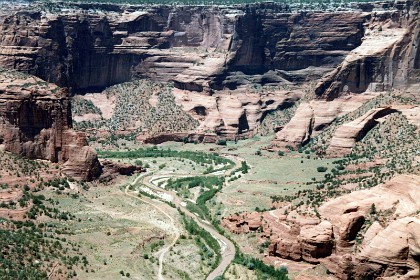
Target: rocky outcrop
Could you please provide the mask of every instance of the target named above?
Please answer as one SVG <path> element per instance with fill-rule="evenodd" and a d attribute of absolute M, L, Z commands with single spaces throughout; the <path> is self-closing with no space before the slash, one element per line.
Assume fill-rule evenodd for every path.
<path fill-rule="evenodd" d="M 394 14 L 376 13 L 372 15 L 367 29 L 361 45 L 350 52 L 342 63 L 333 71 L 321 79 L 315 91 L 318 95 L 331 100 L 346 92 L 359 93 L 367 91 L 384 91 L 394 88 L 400 88 L 405 87 L 412 82 L 417 82 L 418 72 L 420 61 L 419 49 L 420 39 L 418 35 L 420 31 L 420 26 L 418 2 L 414 2 L 414 7 L 403 17 L 399 14 Z"/>
<path fill-rule="evenodd" d="M 323 221 L 315 226 L 303 226 L 300 232 L 299 236 L 299 240 L 301 245 L 302 255 L 303 260 L 310 262 L 317 262 L 317 259 L 325 257 L 331 255 L 333 248 L 333 228 L 331 223 L 327 221 Z"/>
<path fill-rule="evenodd" d="M 334 242 L 333 228 L 330 222 L 324 221 L 320 223 L 315 219 L 299 222 L 291 220 L 285 216 L 279 214 L 279 210 L 272 210 L 272 211 L 261 213 L 250 213 L 234 215 L 230 216 L 222 221 L 222 225 L 234 233 L 251 232 L 259 230 L 263 232 L 262 236 L 270 237 L 270 244 L 268 248 L 269 255 L 299 261 L 303 260 L 312 263 L 319 263 L 319 258 L 330 256 L 334 247 L 333 240 Z"/>
<path fill-rule="evenodd" d="M 62 156 L 59 155 L 57 159 L 59 163 L 63 163 L 63 172 L 74 178 L 83 180 L 90 181 L 99 176 L 102 172 L 102 168 L 98 160 L 96 152 L 93 148 L 89 147 L 85 134 L 80 132 L 76 132 L 70 128 L 63 131 L 62 137 L 65 139 L 62 143 Z M 57 141 L 55 150 L 58 148 Z M 48 141 L 46 145 L 48 146 Z"/>
<path fill-rule="evenodd" d="M 309 102 L 302 102 L 298 107 L 292 119 L 280 130 L 276 133 L 276 137 L 273 141 L 273 148 L 281 148 L 289 145 L 294 147 L 306 144 L 310 139 L 310 138 L 315 136 L 334 121 L 336 117 L 341 116 L 354 110 L 361 106 L 365 102 L 374 97 L 374 95 L 366 94 L 361 95 L 342 96 L 331 101 L 319 100 L 313 100 Z"/>
<path fill-rule="evenodd" d="M 316 225 L 302 225 L 298 231 L 295 230 L 300 227 L 295 225 L 294 230 L 290 230 L 288 234 L 281 234 L 279 237 L 271 239 L 271 243 L 268 249 L 270 255 L 298 261 L 303 260 L 312 263 L 319 263 L 318 259 L 331 255 L 333 248 L 333 232 L 331 223 L 324 221 Z M 297 236 L 292 233 L 298 234 Z"/>
<path fill-rule="evenodd" d="M 112 174 L 116 173 L 122 175 L 130 176 L 134 174 L 136 172 L 140 172 L 145 171 L 143 167 L 126 163 L 116 162 L 108 160 L 102 160 L 101 163 L 105 171 L 104 173 L 106 173 L 106 171 L 110 172 Z"/>
<path fill-rule="evenodd" d="M 368 190 L 356 191 L 326 203 L 319 208 L 321 216 L 327 218 L 334 226 L 334 235 L 338 237 L 335 253 L 330 257 L 321 261 L 330 270 L 342 279 L 365 279 L 377 275 L 390 276 L 398 274 L 402 275 L 415 272 L 419 267 L 419 257 L 418 230 L 420 226 L 420 220 L 415 215 L 420 206 L 419 201 L 418 187 L 420 183 L 420 177 L 415 175 L 399 175 L 387 183 L 380 185 Z M 346 247 L 355 245 L 351 241 L 355 239 L 364 222 L 372 210 L 372 205 L 375 205 L 375 211 L 389 215 L 386 219 L 390 223 L 384 225 L 374 221 L 364 234 L 363 241 L 357 254 L 350 255 Z"/>
<path fill-rule="evenodd" d="M 285 215 L 284 209 L 271 210 L 260 213 L 243 213 L 230 216 L 223 220 L 222 225 L 232 232 L 237 233 L 260 231 L 260 238 L 269 238 L 268 255 L 298 261 L 303 260 L 312 263 L 321 263 L 341 279 L 372 279 L 377 276 L 415 275 L 419 270 L 420 247 L 418 242 L 420 222 L 417 212 L 420 207 L 420 194 L 418 190 L 420 183 L 420 177 L 416 175 L 398 175 L 389 182 L 369 189 L 357 191 L 341 196 L 323 204 L 319 208 L 320 219 L 301 216 L 296 212 Z M 372 215 L 382 216 L 378 222 Z M 359 238 L 363 238 L 363 242 L 355 242 Z M 373 215 L 372 204 L 375 208 Z M 362 228 L 365 232 L 361 233 Z"/>
<path fill-rule="evenodd" d="M 359 254 L 353 256 L 349 254 L 341 255 L 333 255 L 321 261 L 329 270 L 341 279 L 373 279 L 379 275 L 384 279 L 418 279 L 419 273 L 419 269 L 420 247 L 418 241 L 420 237 L 418 233 L 420 232 L 420 219 L 411 217 L 407 217 L 391 222 L 389 226 L 377 233 L 374 238 L 367 242 L 363 242 L 361 250 Z"/>
<path fill-rule="evenodd" d="M 327 149 L 327 154 L 331 156 L 343 156 L 350 153 L 357 142 L 363 139 L 366 134 L 381 121 L 381 119 L 392 113 L 398 112 L 405 116 L 409 122 L 419 127 L 420 125 L 420 107 L 407 105 L 394 105 L 372 109 L 360 117 L 350 122 L 344 124 L 337 128 L 331 140 Z"/>
<path fill-rule="evenodd" d="M 369 263 L 378 264 L 386 267 L 384 271 L 384 276 L 391 276 L 397 272 L 404 272 L 408 270 L 414 270 L 419 268 L 420 248 L 419 239 L 420 241 L 420 220 L 412 217 L 406 217 L 392 222 L 384 230 L 380 232 L 368 243 L 363 244 L 362 248 L 357 260 L 364 265 L 369 266 Z M 386 248 L 383 244 L 387 244 Z"/>
<path fill-rule="evenodd" d="M 207 134 L 211 131 L 222 137 L 233 139 L 249 135 L 255 130 L 269 112 L 289 107 L 299 99 L 300 95 L 297 91 L 278 90 L 274 90 L 263 92 L 251 91 L 246 88 L 240 88 L 233 92 L 229 91 L 217 91 L 211 96 L 201 93 L 175 89 L 174 93 L 177 103 L 182 105 L 185 111 L 189 112 L 191 116 L 199 121 L 200 125 L 196 130 L 196 134 Z"/>
<path fill-rule="evenodd" d="M 362 116 L 348 123 L 344 124 L 337 129 L 333 137 L 327 150 L 327 153 L 331 155 L 345 155 L 351 152 L 351 150 L 355 144 L 359 141 L 378 123 L 378 119 L 382 118 L 391 113 L 397 112 L 397 110 L 390 107 L 385 107 L 381 108 L 372 109 Z"/>
<path fill-rule="evenodd" d="M 276 134 L 276 140 L 275 142 L 295 145 L 306 144 L 309 140 L 313 129 L 314 121 L 314 112 L 310 104 L 304 103 L 299 106 L 295 114 L 290 122 L 281 130 Z"/>
<path fill-rule="evenodd" d="M 185 133 L 163 133 L 165 134 L 160 134 L 153 136 L 147 137 L 143 137 L 143 135 L 137 137 L 136 140 L 145 143 L 156 144 L 160 144 L 169 141 L 183 142 L 190 143 L 215 143 L 219 137 L 215 134 L 207 134 Z"/>
<path fill-rule="evenodd" d="M 2 71 L 0 75 L 0 144 L 7 151 L 33 159 L 45 159 L 54 162 L 63 163 L 63 170 L 69 175 L 78 179 L 91 180 L 100 174 L 101 168 L 95 151 L 87 145 L 87 141 L 83 133 L 77 133 L 71 129 L 72 124 L 69 98 L 65 90 L 34 77 Z"/>

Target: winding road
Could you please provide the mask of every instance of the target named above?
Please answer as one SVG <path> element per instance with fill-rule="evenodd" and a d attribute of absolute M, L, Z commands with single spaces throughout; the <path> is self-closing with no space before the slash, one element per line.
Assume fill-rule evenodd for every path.
<path fill-rule="evenodd" d="M 161 174 L 154 178 L 153 176 L 154 170 L 140 175 L 131 183 L 126 186 L 125 190 L 125 194 L 150 205 L 160 212 L 170 220 L 175 233 L 175 237 L 169 245 L 163 248 L 158 252 L 159 256 L 159 261 L 158 280 L 164 280 L 162 275 L 164 255 L 169 251 L 172 246 L 174 246 L 180 235 L 179 230 L 176 226 L 174 219 L 158 205 L 154 204 L 152 199 L 147 199 L 147 200 L 130 193 L 129 190 L 131 186 L 135 186 L 142 179 L 141 184 L 154 191 L 159 193 L 168 195 L 173 198 L 172 202 L 174 203 L 177 209 L 192 219 L 203 229 L 208 232 L 219 242 L 221 249 L 220 256 L 221 254 L 221 260 L 218 266 L 207 276 L 206 280 L 212 280 L 219 276 L 221 276 L 233 260 L 235 256 L 235 246 L 230 240 L 223 235 L 219 233 L 209 221 L 200 219 L 196 214 L 189 211 L 185 206 L 182 199 L 173 191 L 164 189 L 152 183 L 157 177 L 162 178 L 170 177 L 171 178 L 178 178 L 188 176 L 192 176 L 192 174 Z M 241 163 L 234 159 L 235 165 L 233 168 L 237 168 Z M 201 176 L 209 176 L 215 174 L 207 174 Z M 231 169 L 230 169 L 225 172 L 225 174 L 229 173 Z"/>
<path fill-rule="evenodd" d="M 138 176 L 134 181 L 126 186 L 125 190 L 125 194 L 152 206 L 160 212 L 170 220 L 175 233 L 175 236 L 171 243 L 167 246 L 163 248 L 157 253 L 159 256 L 159 260 L 158 279 L 160 280 L 164 280 L 163 275 L 162 277 L 164 255 L 169 251 L 171 247 L 173 247 L 180 236 L 179 230 L 178 229 L 173 218 L 165 211 L 157 205 L 151 202 L 129 193 L 129 190 L 131 186 L 133 186 L 138 183 L 139 180 L 145 176 L 145 174 L 141 174 L 143 175 Z"/>

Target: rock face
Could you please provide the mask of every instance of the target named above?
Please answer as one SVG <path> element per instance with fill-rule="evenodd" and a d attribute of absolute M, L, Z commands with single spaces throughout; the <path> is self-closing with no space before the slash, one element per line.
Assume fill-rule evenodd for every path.
<path fill-rule="evenodd" d="M 132 175 L 136 172 L 141 172 L 145 169 L 140 166 L 125 163 L 121 163 L 107 160 L 102 160 L 101 163 L 105 170 L 107 170 L 112 174 L 117 173 L 121 175 L 131 176 Z"/>
<path fill-rule="evenodd" d="M 393 222 L 385 229 L 377 234 L 369 243 L 365 243 L 358 257 L 358 261 L 365 266 L 369 266 L 369 263 L 384 265 L 387 265 L 384 271 L 384 276 L 392 276 L 396 272 L 403 273 L 408 270 L 415 270 L 419 268 L 420 246 L 419 242 L 420 238 L 420 222 L 417 218 L 407 217 Z M 387 243 L 386 247 L 382 246 Z"/>
<path fill-rule="evenodd" d="M 252 213 L 233 215 L 223 220 L 222 225 L 234 233 L 249 232 L 255 231 L 261 229 L 264 236 L 269 237 L 271 243 L 268 249 L 270 255 L 297 261 L 303 260 L 312 263 L 319 263 L 318 259 L 331 255 L 333 248 L 333 243 L 334 239 L 333 232 L 333 228 L 330 222 L 324 221 L 320 223 L 316 219 L 308 221 L 309 223 L 293 221 L 283 215 L 279 215 L 279 210 L 272 210 L 272 211 L 261 213 Z"/>
<path fill-rule="evenodd" d="M 333 71 L 321 79 L 317 86 L 315 92 L 319 95 L 331 100 L 344 92 L 361 93 L 367 90 L 374 91 L 383 91 L 392 88 L 404 87 L 418 77 L 419 61 L 420 60 L 418 48 L 420 41 L 418 34 L 420 27 L 418 3 L 413 3 L 418 6 L 410 11 L 407 17 L 403 17 L 396 21 L 383 14 L 376 14 L 372 16 L 369 23 L 370 27 L 366 32 L 361 45 L 350 52 L 342 63 Z"/>
<path fill-rule="evenodd" d="M 314 121 L 314 113 L 313 109 L 309 103 L 304 103 L 299 106 L 295 114 L 290 122 L 281 130 L 276 134 L 276 142 L 280 142 L 294 144 L 306 144 L 309 140 L 313 129 Z"/>
<path fill-rule="evenodd" d="M 279 148 L 283 147 L 286 145 L 295 146 L 307 143 L 311 137 L 316 136 L 324 128 L 333 122 L 335 118 L 341 116 L 354 110 L 361 106 L 365 102 L 375 96 L 371 94 L 364 94 L 362 95 L 342 96 L 331 101 L 319 100 L 313 100 L 309 102 L 303 102 L 299 105 L 295 114 L 286 126 L 276 133 L 276 137 L 273 142 L 273 146 Z"/>
<path fill-rule="evenodd" d="M 331 156 L 343 156 L 349 154 L 356 143 L 362 139 L 381 119 L 392 113 L 398 112 L 403 114 L 408 120 L 408 121 L 417 126 L 420 126 L 420 124 L 418 120 L 420 107 L 416 106 L 401 106 L 396 105 L 392 106 L 382 107 L 370 110 L 360 117 L 350 122 L 341 125 L 335 132 L 327 149 L 327 154 Z"/>
<path fill-rule="evenodd" d="M 312 263 L 321 263 L 341 279 L 373 279 L 378 276 L 413 275 L 418 275 L 420 252 L 419 236 L 420 221 L 417 212 L 420 207 L 420 177 L 416 175 L 398 175 L 387 183 L 365 190 L 355 191 L 325 203 L 319 208 L 320 219 L 301 216 L 296 212 L 284 216 L 284 209 L 279 209 L 257 213 L 245 213 L 229 216 L 223 220 L 222 225 L 232 232 L 237 233 L 261 231 L 260 238 L 269 238 L 270 242 L 268 249 L 269 255 L 297 261 L 303 260 Z M 376 213 L 388 216 L 379 222 L 371 219 L 372 205 L 375 205 Z M 364 233 L 360 235 L 362 229 L 368 221 L 371 224 Z M 363 240 L 359 245 L 356 241 L 360 236 L 364 236 Z"/>
<path fill-rule="evenodd" d="M 292 71 L 321 66 L 331 69 L 342 61 L 349 51 L 360 45 L 364 33 L 363 24 L 367 16 L 361 12 L 335 13 L 314 12 L 293 14 L 286 5 L 265 3 L 232 7 L 205 7 L 139 6 L 124 10 L 124 7 L 108 5 L 104 13 L 91 12 L 104 7 L 76 4 L 66 11 L 58 7 L 54 14 L 48 12 L 42 13 L 27 6 L 16 12 L 0 14 L 0 65 L 28 72 L 49 81 L 78 90 L 107 86 L 129 80 L 134 75 L 144 76 L 166 81 L 172 78 L 180 88 L 200 91 L 209 86 L 213 89 L 235 88 L 245 81 L 238 80 L 236 73 L 241 72 L 244 78 L 248 75 L 263 74 L 270 70 Z M 205 53 L 191 52 L 186 56 L 187 47 L 214 48 L 220 50 L 219 55 L 210 56 Z M 258 78 L 263 83 L 277 82 L 283 75 L 278 71 Z M 304 79 L 304 73 L 296 73 L 288 78 L 294 80 Z"/>
<path fill-rule="evenodd" d="M 72 4 L 65 8 L 52 4 L 54 12 L 41 4 L 30 6 L 9 5 L 0 12 L 0 66 L 26 72 L 76 92 L 94 91 L 138 77 L 164 82 L 172 81 L 177 89 L 177 101 L 200 120 L 199 134 L 215 133 L 219 136 L 231 138 L 252 134 L 268 113 L 284 108 L 284 99 L 292 103 L 303 95 L 302 86 L 322 78 L 314 90 L 323 99 L 331 100 L 345 93 L 361 93 L 367 89 L 378 91 L 396 85 L 406 85 L 415 78 L 419 64 L 418 45 L 417 2 L 409 2 L 360 4 L 345 12 L 300 11 L 282 4 L 268 3 L 216 7 L 194 6 L 128 6 L 84 4 Z M 337 116 L 332 111 L 325 121 L 317 106 L 302 105 L 295 119 L 285 131 L 278 133 L 278 143 L 300 144 L 308 141 L 313 132 L 324 127 Z M 251 89 L 256 85 L 277 88 L 271 96 L 266 98 L 267 88 Z M 401 63 L 396 63 L 398 57 L 404 57 Z M 197 99 L 193 94 L 202 93 Z M 247 96 L 252 90 L 255 96 Z M 338 115 L 346 110 L 337 110 Z M 292 92 L 293 98 L 286 96 Z"/>
<path fill-rule="evenodd" d="M 274 90 L 270 92 L 253 92 L 243 88 L 238 89 L 234 92 L 226 91 L 217 91 L 211 95 L 183 90 L 174 89 L 174 94 L 178 103 L 182 105 L 185 111 L 189 112 L 192 116 L 200 122 L 200 126 L 196 130 L 196 134 L 202 135 L 212 132 L 218 135 L 222 135 L 232 139 L 238 137 L 242 137 L 250 135 L 258 126 L 268 113 L 294 104 L 299 98 L 300 94 L 294 91 L 278 90 Z"/>
<path fill-rule="evenodd" d="M 337 155 L 345 155 L 351 152 L 352 147 L 354 146 L 356 142 L 361 140 L 367 133 L 371 129 L 379 122 L 376 120 L 382 118 L 391 113 L 397 112 L 397 110 L 390 107 L 385 107 L 381 108 L 372 109 L 362 116 L 354 120 L 339 127 L 336 131 L 332 139 L 328 148 L 327 153 Z"/>
<path fill-rule="evenodd" d="M 87 146 L 87 141 L 83 133 L 77 133 L 71 129 L 72 123 L 71 118 L 70 103 L 66 91 L 35 77 L 12 73 L 0 72 L 0 145 L 4 146 L 5 150 L 33 159 L 44 159 L 64 164 L 63 169 L 68 175 L 79 179 L 90 180 L 100 174 L 101 168 L 95 151 Z"/>

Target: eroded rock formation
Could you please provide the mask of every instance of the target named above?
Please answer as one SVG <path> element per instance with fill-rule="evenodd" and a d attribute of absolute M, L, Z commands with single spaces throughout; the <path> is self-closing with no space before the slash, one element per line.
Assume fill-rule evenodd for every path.
<path fill-rule="evenodd" d="M 26 7 L 16 12 L 1 15 L 0 34 L 0 63 L 5 66 L 30 73 L 57 84 L 79 90 L 88 88 L 103 87 L 130 80 L 133 75 L 148 76 L 160 81 L 167 81 L 172 78 L 180 88 L 200 91 L 204 88 L 220 89 L 224 87 L 235 88 L 250 79 L 256 79 L 264 83 L 276 83 L 285 75 L 277 71 L 262 75 L 270 70 L 293 71 L 322 66 L 324 72 L 340 63 L 350 50 L 360 45 L 364 31 L 362 25 L 367 16 L 359 11 L 346 13 L 291 13 L 288 6 L 268 3 L 247 6 L 227 7 L 202 7 L 136 6 L 125 9 L 121 6 L 108 6 L 105 13 L 94 12 L 95 6 L 76 4 L 69 9 L 60 11 L 59 7 L 53 12 L 42 12 Z M 293 80 L 305 79 L 305 73 L 294 73 L 285 78 Z M 220 52 L 210 55 L 198 50 L 215 47 Z M 195 52 L 186 48 L 199 48 Z"/>
<path fill-rule="evenodd" d="M 402 88 L 418 78 L 418 65 L 420 58 L 418 52 L 418 47 L 420 43 L 420 39 L 418 35 L 420 26 L 418 7 L 410 10 L 406 16 L 395 19 L 396 14 L 391 17 L 383 13 L 373 14 L 370 21 L 361 45 L 350 52 L 342 63 L 333 71 L 321 79 L 314 91 L 319 95 L 330 100 L 345 92 L 359 93 L 367 91 L 384 91 L 394 88 Z"/>
<path fill-rule="evenodd" d="M 369 110 L 368 112 L 352 121 L 341 125 L 335 132 L 330 142 L 326 153 L 331 156 L 343 156 L 349 154 L 356 143 L 361 140 L 370 130 L 384 118 L 390 114 L 397 112 L 403 114 L 409 121 L 415 125 L 420 126 L 418 119 L 418 112 L 420 109 L 418 106 L 387 106 Z"/>
<path fill-rule="evenodd" d="M 313 100 L 309 102 L 302 102 L 298 107 L 294 115 L 286 126 L 276 133 L 276 137 L 272 146 L 280 148 L 286 145 L 294 146 L 303 145 L 309 141 L 311 137 L 315 136 L 323 130 L 327 126 L 333 122 L 335 118 L 341 116 L 354 110 L 361 106 L 365 102 L 374 97 L 372 94 L 365 94 L 361 95 L 343 96 L 330 101 L 322 100 Z"/>
<path fill-rule="evenodd" d="M 398 175 L 389 182 L 367 190 L 356 191 L 331 200 L 325 203 L 319 208 L 320 218 L 302 216 L 295 212 L 285 213 L 282 208 L 258 213 L 245 213 L 232 215 L 224 219 L 222 225 L 232 232 L 237 233 L 261 231 L 260 238 L 269 238 L 270 242 L 268 250 L 269 255 L 296 261 L 304 260 L 311 263 L 321 263 L 341 279 L 366 279 L 370 277 L 404 275 L 408 277 L 418 275 L 420 253 L 419 238 L 420 221 L 417 212 L 420 207 L 420 194 L 418 190 L 420 183 L 420 177 L 416 175 Z M 372 205 L 374 205 L 374 215 L 380 213 L 382 218 L 380 222 L 372 218 Z M 358 238 L 364 238 L 360 245 Z"/>
<path fill-rule="evenodd" d="M 369 131 L 371 129 L 378 123 L 378 119 L 382 118 L 389 114 L 398 111 L 390 107 L 381 108 L 373 109 L 368 112 L 362 116 L 354 120 L 339 127 L 336 131 L 332 139 L 328 148 L 327 153 L 331 154 L 340 155 L 345 155 L 351 152 L 352 147 L 354 146 L 356 142 L 361 140 Z"/>
<path fill-rule="evenodd" d="M 85 134 L 71 130 L 72 124 L 69 99 L 66 91 L 54 85 L 35 77 L 2 71 L 0 75 L 0 145 L 3 145 L 5 150 L 32 159 L 45 159 L 54 162 L 63 163 L 63 171 L 74 178 L 88 180 L 92 179 L 100 174 L 101 168 L 95 151 L 88 146 Z"/>
<path fill-rule="evenodd" d="M 345 12 L 302 11 L 282 4 L 264 3 L 249 5 L 209 7 L 201 6 L 128 6 L 84 4 L 71 4 L 66 9 L 56 6 L 13 6 L 0 13 L 0 65 L 32 74 L 76 92 L 93 91 L 137 77 L 163 82 L 173 81 L 178 101 L 201 122 L 196 134 L 215 133 L 219 136 L 233 138 L 239 135 L 253 134 L 266 115 L 273 110 L 281 110 L 286 93 L 294 95 L 289 101 L 293 103 L 304 95 L 302 87 L 313 81 L 319 81 L 314 90 L 321 99 L 331 100 L 344 94 L 356 94 L 366 91 L 381 91 L 393 86 L 404 86 L 414 81 L 420 64 L 418 50 L 418 2 L 407 1 L 395 3 L 380 3 L 355 5 Z M 331 112 L 330 116 L 317 118 L 319 108 L 311 105 L 312 121 L 306 120 L 310 111 L 307 107 L 304 121 L 290 124 L 294 131 L 280 133 L 276 144 L 292 143 L 299 144 L 306 142 L 317 129 L 321 129 L 346 110 L 335 110 L 335 104 L 326 103 L 321 106 Z M 269 98 L 265 98 L 267 87 L 276 87 Z M 194 101 L 194 95 L 199 93 L 201 102 Z M 258 96 L 246 96 L 251 91 Z M 403 57 L 400 63 L 397 57 Z M 304 106 L 298 112 L 304 112 Z M 266 104 L 271 99 L 274 103 Z"/>

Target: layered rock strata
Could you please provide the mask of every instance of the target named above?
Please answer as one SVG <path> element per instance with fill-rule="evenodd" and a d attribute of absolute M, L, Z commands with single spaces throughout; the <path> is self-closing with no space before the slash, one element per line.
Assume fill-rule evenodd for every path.
<path fill-rule="evenodd" d="M 354 145 L 359 141 L 378 123 L 378 119 L 382 118 L 391 113 L 397 112 L 398 111 L 390 107 L 380 108 L 372 109 L 362 116 L 354 120 L 339 127 L 336 131 L 333 137 L 327 150 L 327 154 L 341 155 L 345 155 L 350 153 Z"/>
<path fill-rule="evenodd" d="M 34 77 L 13 73 L 0 72 L 0 144 L 7 151 L 24 156 L 31 159 L 44 159 L 63 164 L 63 171 L 70 176 L 78 179 L 91 180 L 100 174 L 101 168 L 95 151 L 89 147 L 84 134 L 71 130 L 72 124 L 70 106 L 70 102 L 66 91 L 54 85 Z"/>
<path fill-rule="evenodd" d="M 233 138 L 254 133 L 256 128 L 271 110 L 281 110 L 283 106 L 269 106 L 273 108 L 265 111 L 263 96 L 268 87 L 277 87 L 275 100 L 285 100 L 284 93 L 294 91 L 299 98 L 303 95 L 302 86 L 321 78 L 315 87 L 316 95 L 322 99 L 331 100 L 344 94 L 358 94 L 367 90 L 374 91 L 386 90 L 390 87 L 407 85 L 414 81 L 420 65 L 418 47 L 418 3 L 410 1 L 355 4 L 344 12 L 331 9 L 327 11 L 311 10 L 304 11 L 294 7 L 273 3 L 227 6 L 130 6 L 87 4 L 54 5 L 10 6 L 0 12 L 0 65 L 32 74 L 76 92 L 96 91 L 111 85 L 127 81 L 133 78 L 148 78 L 162 82 L 172 81 L 182 97 L 184 92 L 216 97 L 211 103 L 216 103 L 219 117 L 205 118 L 197 116 L 201 121 L 198 133 L 215 133 L 219 136 Z M 305 127 L 301 132 L 280 134 L 277 141 L 281 144 L 289 142 L 301 144 L 309 139 L 313 130 L 310 120 L 291 125 Z M 251 88 L 261 91 L 258 103 L 253 105 L 255 98 L 244 95 Z M 317 125 L 321 129 L 329 124 L 328 120 Z M 183 100 L 187 111 L 195 108 Z M 308 108 L 301 108 L 298 112 L 310 113 Z M 314 116 L 318 109 L 311 106 Z"/>
<path fill-rule="evenodd" d="M 298 107 L 294 115 L 291 119 L 289 123 L 276 133 L 276 137 L 273 142 L 273 147 L 281 148 L 287 145 L 293 146 L 293 147 L 306 144 L 310 139 L 320 133 L 325 127 L 329 125 L 338 117 L 355 110 L 376 95 L 372 94 L 364 94 L 362 95 L 356 95 L 342 96 L 331 101 L 321 100 L 314 100 L 307 102 L 302 102 Z"/>
<path fill-rule="evenodd" d="M 420 125 L 419 119 L 420 115 L 420 107 L 416 106 L 399 106 L 396 105 L 392 106 L 381 107 L 369 110 L 368 112 L 352 121 L 344 124 L 337 128 L 330 142 L 326 152 L 331 156 L 344 156 L 350 153 L 357 142 L 363 139 L 366 134 L 385 117 L 392 113 L 398 112 L 402 114 L 407 118 L 409 122 L 419 127 Z"/>
<path fill-rule="evenodd" d="M 363 24 L 367 16 L 359 11 L 342 13 L 305 12 L 291 13 L 287 6 L 279 4 L 257 4 L 232 7 L 207 7 L 139 6 L 126 9 L 122 6 L 109 6 L 106 11 L 98 12 L 88 5 L 77 5 L 61 10 L 58 6 L 53 13 L 25 7 L 15 12 L 0 14 L 0 65 L 30 73 L 57 84 L 79 90 L 104 87 L 130 80 L 133 75 L 150 77 L 160 81 L 174 80 L 177 87 L 199 91 L 206 89 L 234 88 L 255 78 L 262 83 L 277 83 L 282 80 L 305 80 L 305 73 L 294 73 L 286 74 L 280 71 L 293 71 L 322 66 L 324 72 L 340 63 L 349 52 L 360 44 L 364 33 Z M 217 49 L 218 53 L 209 55 L 205 49 Z M 277 70 L 270 74 L 262 75 L 270 70 Z M 255 74 L 263 76 L 253 78 Z"/>
<path fill-rule="evenodd" d="M 350 52 L 341 64 L 333 71 L 320 80 L 315 90 L 316 94 L 321 96 L 330 100 L 344 93 L 359 93 L 367 91 L 384 91 L 394 88 L 403 88 L 414 82 L 418 79 L 420 59 L 419 52 L 420 37 L 418 36 L 420 28 L 418 1 L 413 8 L 404 16 L 396 14 L 390 15 L 383 13 L 373 14 L 366 29 L 362 44 Z"/>

